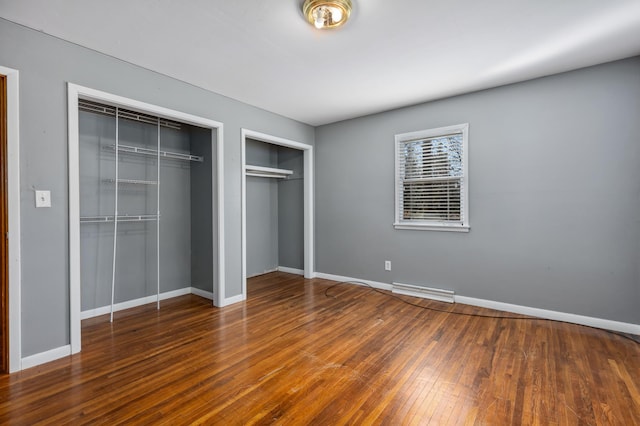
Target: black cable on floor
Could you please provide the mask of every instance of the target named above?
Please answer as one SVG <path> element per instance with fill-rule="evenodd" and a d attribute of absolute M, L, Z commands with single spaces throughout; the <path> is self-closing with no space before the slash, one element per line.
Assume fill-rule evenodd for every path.
<path fill-rule="evenodd" d="M 425 306 L 410 302 L 392 293 L 378 289 L 365 282 L 352 280 L 354 281 L 346 281 L 338 282 L 325 289 L 325 297 L 330 298 L 337 298 L 334 296 L 330 296 L 329 291 L 337 286 L 345 284 L 354 284 L 364 286 L 380 294 L 397 299 L 403 303 L 416 307 L 427 310 L 463 316 L 496 319 L 525 320 L 529 320 L 544 321 L 571 324 L 605 332 L 619 336 L 629 340 L 640 345 L 640 341 L 633 337 L 624 333 L 614 331 L 591 326 L 546 318 L 523 316 L 516 316 L 488 315 L 468 313 L 452 311 Z"/>

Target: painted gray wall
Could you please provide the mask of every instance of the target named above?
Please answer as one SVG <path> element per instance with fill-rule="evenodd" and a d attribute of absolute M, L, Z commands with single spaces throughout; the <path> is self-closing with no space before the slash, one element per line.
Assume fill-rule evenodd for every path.
<path fill-rule="evenodd" d="M 212 192 L 215 200 L 217 194 L 211 191 L 218 187 L 213 184 L 212 171 L 217 163 L 216 151 L 212 151 L 212 139 L 216 134 L 210 130 L 196 127 L 190 127 L 191 154 L 203 157 L 203 162 L 191 163 L 191 231 L 191 286 L 212 293 L 217 286 L 217 275 L 213 272 L 218 270 L 217 257 L 217 228 L 212 225 L 217 222 L 217 209 L 212 209 Z M 215 177 L 217 171 L 213 170 Z"/>
<path fill-rule="evenodd" d="M 304 170 L 303 151 L 286 147 L 278 147 L 278 167 L 283 169 L 292 170 L 294 173 L 284 180 L 278 180 L 278 237 L 279 243 L 278 250 L 279 266 L 303 270 L 304 266 Z"/>
<path fill-rule="evenodd" d="M 317 271 L 384 282 L 398 282 L 449 289 L 466 296 L 640 324 L 640 142 L 640 57 L 631 59 L 319 127 L 316 131 L 316 255 Z M 394 134 L 469 122 L 470 233 L 395 230 L 392 225 L 394 218 Z M 392 272 L 384 272 L 384 260 L 392 260 Z"/>
<path fill-rule="evenodd" d="M 248 176 L 246 182 L 247 197 L 246 226 L 246 270 L 247 278 L 275 270 L 278 265 L 278 187 L 275 179 Z"/>
<path fill-rule="evenodd" d="M 189 190 L 191 183 L 190 162 L 178 160 L 162 159 L 160 165 L 160 280 L 160 292 L 165 292 L 190 286 L 191 282 L 191 199 Z M 161 133 L 161 149 L 185 153 L 190 152 L 189 129 L 179 131 L 162 128 Z M 147 245 L 147 264 L 152 267 L 156 266 L 155 238 L 150 236 L 153 242 Z M 156 293 L 155 273 L 148 274 L 149 278 L 145 296 Z M 144 211 L 150 212 L 154 211 L 155 196 L 146 197 Z M 148 227 L 152 235 L 155 227 L 151 223 Z M 131 265 L 132 273 L 137 270 L 136 265 Z M 135 199 L 136 195 L 132 193 L 131 197 Z M 153 192 L 154 187 L 148 189 Z"/>
<path fill-rule="evenodd" d="M 69 344 L 68 170 L 67 159 L 67 82 L 73 83 L 207 118 L 224 123 L 225 231 L 225 297 L 232 297 L 241 293 L 240 184 L 240 129 L 245 128 L 314 145 L 314 131 L 312 127 L 248 105 L 171 78 L 0 19 L 0 64 L 20 71 L 20 154 L 22 243 L 22 260 L 21 305 L 22 356 L 28 356 Z M 33 188 L 52 190 L 52 208 L 35 209 Z"/>
<path fill-rule="evenodd" d="M 278 167 L 278 153 L 277 146 L 264 142 L 256 140 L 250 138 L 246 138 L 245 149 L 245 161 L 247 165 L 251 165 L 258 166 L 276 168 Z"/>
<path fill-rule="evenodd" d="M 247 176 L 247 257 L 246 261 L 247 277 L 258 275 L 275 270 L 279 265 L 297 269 L 304 269 L 304 224 L 303 151 L 254 140 L 248 138 L 246 142 L 246 164 L 292 170 L 294 173 L 286 179 L 278 179 Z"/>
<path fill-rule="evenodd" d="M 275 270 L 278 266 L 278 184 L 277 179 L 247 176 L 246 181 L 246 270 L 247 278 Z M 245 149 L 246 164 L 251 165 L 274 168 L 278 166 L 278 154 L 277 147 L 271 144 L 249 139 L 247 139 Z"/>

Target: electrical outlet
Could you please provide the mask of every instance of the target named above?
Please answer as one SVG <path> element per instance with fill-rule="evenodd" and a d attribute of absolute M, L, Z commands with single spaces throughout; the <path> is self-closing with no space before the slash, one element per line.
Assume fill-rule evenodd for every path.
<path fill-rule="evenodd" d="M 36 208 L 51 207 L 51 195 L 50 191 L 46 190 L 36 190 L 35 193 L 35 202 Z"/>
<path fill-rule="evenodd" d="M 385 262 L 385 270 L 387 271 L 391 271 L 391 261 L 387 260 Z"/>

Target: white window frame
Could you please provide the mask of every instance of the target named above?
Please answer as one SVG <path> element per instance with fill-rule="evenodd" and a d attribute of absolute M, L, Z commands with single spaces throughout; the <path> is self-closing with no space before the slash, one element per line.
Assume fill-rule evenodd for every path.
<path fill-rule="evenodd" d="M 394 191 L 395 201 L 395 218 L 394 225 L 395 229 L 416 230 L 446 231 L 461 232 L 469 232 L 470 228 L 469 221 L 468 170 L 468 135 L 469 123 L 455 125 L 400 134 L 395 134 L 395 186 Z M 461 194 L 461 223 L 454 223 L 443 221 L 410 220 L 402 219 L 402 215 L 400 199 L 403 195 L 401 190 L 402 178 L 400 175 L 400 149 L 401 145 L 409 141 L 431 138 L 449 135 L 459 133 L 462 135 L 462 159 L 463 173 Z"/>

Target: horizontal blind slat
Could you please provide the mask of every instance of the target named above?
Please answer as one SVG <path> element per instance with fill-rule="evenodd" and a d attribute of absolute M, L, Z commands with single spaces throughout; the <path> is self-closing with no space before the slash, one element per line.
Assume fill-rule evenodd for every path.
<path fill-rule="evenodd" d="M 462 133 L 439 135 L 434 137 L 413 139 L 398 144 L 397 158 L 398 188 L 398 204 L 401 209 L 401 215 L 404 220 L 412 220 L 454 222 L 461 222 L 462 204 L 461 193 L 463 186 L 463 171 L 462 154 L 463 140 Z"/>

